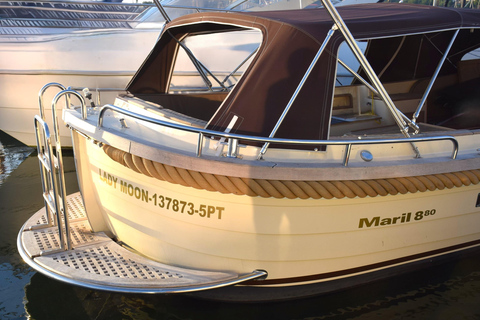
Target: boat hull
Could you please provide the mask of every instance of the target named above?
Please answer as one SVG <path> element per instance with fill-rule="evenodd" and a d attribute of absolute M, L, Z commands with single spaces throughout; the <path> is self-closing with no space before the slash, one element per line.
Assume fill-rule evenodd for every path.
<path fill-rule="evenodd" d="M 55 82 L 60 84 L 67 83 L 88 88 L 124 88 L 131 77 L 131 73 L 115 73 L 100 75 L 92 75 L 72 72 L 71 74 L 0 74 L 0 83 L 2 83 L 2 100 L 0 103 L 0 126 L 1 130 L 23 143 L 29 146 L 36 146 L 36 141 L 33 120 L 34 116 L 39 114 L 38 101 L 38 91 L 47 83 Z M 53 88 L 47 91 L 44 97 L 45 111 L 45 116 L 48 123 L 52 124 L 52 120 L 51 102 L 53 98 L 61 89 Z M 72 146 L 69 130 L 63 125 L 59 126 L 62 146 L 67 147 Z"/>
<path fill-rule="evenodd" d="M 155 179 L 129 169 L 108 157 L 102 148 L 73 131 L 78 175 L 88 217 L 94 231 L 104 231 L 154 260 L 169 264 L 200 269 L 242 273 L 266 269 L 269 278 L 254 286 L 271 287 L 282 287 L 306 285 L 354 277 L 413 263 L 480 245 L 480 211 L 478 205 L 480 184 L 433 191 L 361 198 L 325 199 L 284 199 L 254 197 L 207 191 Z"/>
<path fill-rule="evenodd" d="M 398 283 L 403 279 L 413 272 L 423 271 L 425 276 L 428 276 L 428 268 L 440 267 L 445 265 L 463 259 L 467 259 L 476 256 L 480 253 L 480 247 L 476 245 L 471 245 L 473 246 L 449 253 L 418 260 L 381 269 L 352 276 L 308 284 L 288 286 L 241 286 L 227 287 L 205 291 L 201 291 L 188 294 L 195 297 L 203 299 L 236 302 L 261 302 L 291 300 L 331 293 L 367 285 L 386 279 L 392 279 Z"/>
<path fill-rule="evenodd" d="M 89 88 L 95 95 L 95 88 L 111 88 L 123 90 L 153 45 L 160 31 L 160 27 L 155 29 L 137 30 L 99 30 L 62 34 L 51 37 L 39 35 L 35 40 L 28 41 L 21 37 L 13 41 L 2 42 L 2 50 L 0 50 L 0 94 L 2 98 L 0 102 L 0 129 L 28 146 L 36 146 L 35 133 L 32 119 L 39 113 L 38 98 L 39 91 L 45 84 L 53 82 L 72 87 Z M 61 89 L 55 88 L 47 91 L 44 96 L 47 123 L 52 127 L 51 103 L 54 96 Z M 72 147 L 69 131 L 61 125 L 60 132 L 62 146 Z M 115 96 L 117 92 L 110 97 L 103 92 L 101 101 L 109 101 Z M 78 104 L 78 100 L 71 103 Z"/>

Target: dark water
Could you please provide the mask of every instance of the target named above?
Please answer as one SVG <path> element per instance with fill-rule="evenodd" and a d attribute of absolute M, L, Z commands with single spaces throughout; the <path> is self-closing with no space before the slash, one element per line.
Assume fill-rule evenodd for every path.
<path fill-rule="evenodd" d="M 28 156 L 32 150 L 0 133 L 0 319 L 166 319 L 170 320 L 183 319 L 302 319 L 306 320 L 331 319 L 480 319 L 480 255 L 462 259 L 437 267 L 337 293 L 306 299 L 281 303 L 237 304 L 206 301 L 178 295 L 165 296 L 116 294 L 80 288 L 58 282 L 33 271 L 21 260 L 16 248 L 16 239 L 18 231 L 26 220 L 43 205 L 38 162 L 34 154 Z M 67 177 L 67 189 L 69 193 L 77 191 L 72 155 L 66 155 L 65 162 Z"/>

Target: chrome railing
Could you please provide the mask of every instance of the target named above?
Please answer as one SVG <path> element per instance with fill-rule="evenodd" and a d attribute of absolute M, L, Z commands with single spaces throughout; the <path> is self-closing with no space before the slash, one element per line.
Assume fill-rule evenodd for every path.
<path fill-rule="evenodd" d="M 62 251 L 72 249 L 72 245 L 68 214 L 66 203 L 66 192 L 62 150 L 59 131 L 58 120 L 56 110 L 58 102 L 62 97 L 66 96 L 66 104 L 68 109 L 70 102 L 70 95 L 76 96 L 80 101 L 83 120 L 87 118 L 86 106 L 82 96 L 78 92 L 67 89 L 62 85 L 57 83 L 50 83 L 41 88 L 39 95 L 39 107 L 40 115 L 36 115 L 34 121 L 36 137 L 37 150 L 40 168 L 44 201 L 46 213 L 47 226 L 57 226 L 59 238 L 60 248 L 51 251 Z M 56 87 L 60 89 L 65 89 L 57 93 L 53 99 L 51 107 L 52 109 L 52 119 L 54 130 L 54 143 L 52 143 L 52 137 L 48 126 L 45 120 L 45 109 L 43 101 L 43 95 L 49 87 Z M 55 146 L 55 154 L 53 149 Z"/>
<path fill-rule="evenodd" d="M 239 146 L 239 141 L 246 141 L 264 144 L 275 144 L 299 146 L 345 146 L 346 150 L 343 160 L 343 165 L 348 166 L 351 150 L 354 145 L 390 144 L 423 142 L 440 141 L 451 141 L 453 148 L 451 158 L 456 159 L 458 152 L 459 145 L 457 140 L 452 136 L 419 137 L 415 137 L 391 139 L 344 140 L 307 140 L 261 137 L 230 133 L 198 128 L 161 120 L 156 118 L 148 117 L 113 105 L 107 104 L 100 109 L 96 126 L 100 129 L 103 125 L 103 120 L 105 112 L 110 110 L 135 119 L 162 126 L 198 134 L 198 140 L 196 150 L 197 158 L 202 156 L 203 141 L 205 136 L 227 139 L 230 153 L 226 156 L 234 156 L 237 152 L 236 148 Z"/>
<path fill-rule="evenodd" d="M 67 250 L 71 250 L 71 241 L 65 197 L 64 178 L 62 162 L 57 160 L 61 159 L 54 155 L 50 131 L 47 124 L 40 116 L 36 115 L 34 121 L 36 135 L 37 151 L 37 155 L 39 162 L 40 168 L 44 202 L 45 206 L 46 224 L 40 224 L 33 227 L 31 229 L 53 226 L 57 226 L 60 247 L 58 248 L 43 252 L 41 254 Z"/>

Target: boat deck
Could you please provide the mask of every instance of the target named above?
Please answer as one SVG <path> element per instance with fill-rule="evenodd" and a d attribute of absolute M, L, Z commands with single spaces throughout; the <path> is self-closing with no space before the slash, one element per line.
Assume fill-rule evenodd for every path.
<path fill-rule="evenodd" d="M 172 266 L 153 261 L 122 246 L 108 237 L 102 232 L 93 233 L 86 216 L 80 193 L 76 193 L 67 197 L 67 204 L 73 250 L 58 250 L 60 241 L 57 227 L 42 226 L 47 220 L 44 208 L 35 213 L 26 223 L 20 232 L 18 239 L 18 247 L 23 259 L 33 268 L 58 280 L 90 288 L 120 292 L 149 293 L 162 293 L 191 292 L 221 287 L 259 278 L 266 277 L 266 271 L 255 271 L 250 274 L 241 275 L 229 272 L 219 272 L 196 270 Z"/>

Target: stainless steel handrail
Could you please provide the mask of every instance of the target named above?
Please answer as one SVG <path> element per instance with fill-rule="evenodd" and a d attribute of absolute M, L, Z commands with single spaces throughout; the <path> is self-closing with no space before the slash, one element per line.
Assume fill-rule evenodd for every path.
<path fill-rule="evenodd" d="M 59 189 L 61 204 L 59 213 L 57 210 L 57 215 L 62 214 L 64 218 L 64 226 L 66 249 L 71 250 L 72 246 L 69 223 L 68 214 L 66 206 L 66 191 L 64 174 L 63 159 L 60 136 L 57 114 L 56 113 L 56 106 L 59 100 L 63 96 L 69 97 L 71 95 L 75 96 L 79 99 L 81 104 L 82 118 L 86 120 L 87 116 L 86 104 L 82 96 L 77 92 L 68 88 L 67 90 L 63 90 L 56 94 L 52 101 L 52 106 L 51 104 L 54 130 L 56 156 L 58 171 L 58 177 Z M 60 224 L 59 223 L 59 233 L 63 232 Z"/>
<path fill-rule="evenodd" d="M 30 228 L 31 230 L 47 226 L 56 226 L 58 229 L 58 233 L 60 248 L 43 251 L 40 254 L 52 253 L 71 249 L 71 243 L 68 226 L 68 219 L 66 219 L 65 203 L 62 192 L 57 183 L 59 180 L 63 179 L 63 170 L 60 174 L 58 158 L 53 155 L 53 149 L 51 139 L 51 135 L 47 124 L 39 115 L 35 115 L 34 122 L 38 157 L 40 168 L 44 201 L 46 214 L 47 223 Z M 63 213 L 64 219 L 63 225 L 60 213 Z M 58 169 L 59 176 L 58 179 L 56 173 Z M 62 188 L 64 186 L 60 183 Z"/>
<path fill-rule="evenodd" d="M 50 182 L 53 178 L 52 174 L 54 169 L 54 161 L 52 155 L 53 155 L 50 132 L 47 123 L 37 114 L 34 119 L 34 126 L 36 135 L 37 157 L 39 161 L 43 195 L 45 210 L 46 208 L 46 224 L 41 224 L 31 228 L 31 229 L 53 226 L 57 223 L 50 214 L 56 212 L 51 206 L 49 193 L 52 188 Z"/>
<path fill-rule="evenodd" d="M 351 149 L 353 145 L 387 144 L 423 142 L 447 140 L 452 142 L 453 148 L 451 159 L 457 159 L 459 145 L 457 140 L 452 136 L 420 137 L 415 137 L 391 139 L 346 140 L 304 140 L 294 139 L 272 138 L 253 136 L 208 130 L 169 122 L 141 115 L 133 112 L 113 105 L 107 104 L 100 109 L 96 126 L 100 129 L 103 125 L 103 118 L 106 111 L 110 110 L 135 119 L 166 127 L 185 131 L 199 134 L 198 142 L 196 149 L 197 157 L 201 156 L 203 145 L 203 140 L 204 136 L 211 136 L 228 139 L 236 139 L 240 141 L 248 141 L 262 143 L 290 145 L 299 145 L 303 146 L 307 145 L 318 146 L 345 146 L 346 148 L 343 165 L 348 166 Z"/>
<path fill-rule="evenodd" d="M 74 95 L 80 100 L 81 104 L 82 118 L 87 119 L 87 111 L 85 103 L 82 96 L 77 92 L 70 89 L 66 89 L 63 85 L 56 83 L 50 83 L 41 88 L 39 95 L 39 103 L 40 115 L 36 115 L 34 124 L 35 128 L 38 157 L 40 167 L 44 202 L 46 213 L 47 225 L 52 226 L 57 225 L 60 247 L 59 249 L 47 251 L 50 252 L 62 251 L 72 249 L 72 245 L 66 201 L 66 192 L 62 152 L 56 108 L 58 101 L 65 95 L 67 107 L 69 109 L 70 101 L 69 95 Z M 45 120 L 45 114 L 43 100 L 43 96 L 46 90 L 53 86 L 63 89 L 65 89 L 57 93 L 53 99 L 51 107 L 54 132 L 53 137 L 56 144 L 52 144 L 52 137 L 48 126 Z M 55 147 L 55 153 L 54 155 L 53 146 Z M 55 217 L 50 217 L 52 213 Z"/>
<path fill-rule="evenodd" d="M 46 90 L 50 88 L 51 87 L 56 87 L 60 89 L 61 90 L 66 90 L 66 87 L 59 83 L 53 82 L 52 82 L 43 86 L 39 92 L 38 97 L 39 107 L 40 115 L 41 119 L 45 121 L 45 115 L 44 108 L 43 95 L 45 94 Z M 67 95 L 66 100 L 67 105 L 69 104 L 68 97 Z"/>

